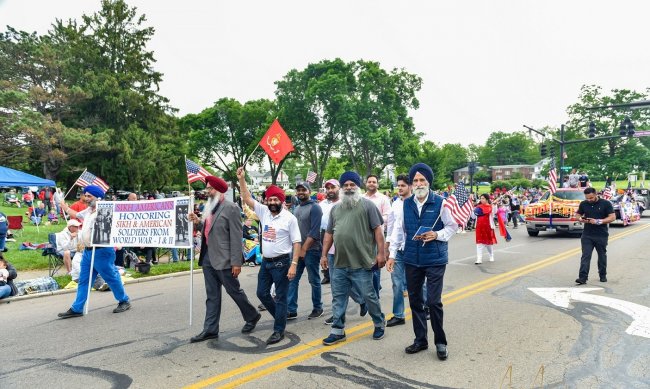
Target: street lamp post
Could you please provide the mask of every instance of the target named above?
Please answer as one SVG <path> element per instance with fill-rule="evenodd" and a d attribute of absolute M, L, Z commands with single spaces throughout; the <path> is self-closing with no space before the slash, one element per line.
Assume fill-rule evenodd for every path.
<path fill-rule="evenodd" d="M 473 177 L 476 171 L 476 165 L 477 165 L 475 161 L 470 161 L 468 164 L 468 172 L 470 176 L 470 193 L 473 192 L 474 185 L 473 184 Z"/>

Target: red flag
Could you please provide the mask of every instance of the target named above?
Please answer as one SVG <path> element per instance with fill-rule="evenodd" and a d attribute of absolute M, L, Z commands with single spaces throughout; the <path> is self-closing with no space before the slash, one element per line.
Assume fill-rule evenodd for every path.
<path fill-rule="evenodd" d="M 294 150 L 293 144 L 288 136 L 281 126 L 276 118 L 259 143 L 273 161 L 278 165 L 288 153 Z"/>

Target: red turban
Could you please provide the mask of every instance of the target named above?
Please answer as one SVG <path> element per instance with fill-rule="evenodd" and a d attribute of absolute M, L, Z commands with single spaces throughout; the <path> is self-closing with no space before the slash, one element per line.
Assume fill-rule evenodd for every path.
<path fill-rule="evenodd" d="M 267 199 L 274 196 L 278 198 L 281 202 L 285 202 L 286 197 L 284 191 L 278 187 L 274 185 L 271 185 L 266 189 L 265 196 Z"/>
<path fill-rule="evenodd" d="M 219 192 L 221 193 L 225 193 L 228 189 L 228 184 L 221 178 L 213 176 L 206 176 L 205 178 L 206 182 L 206 186 L 208 184 Z"/>

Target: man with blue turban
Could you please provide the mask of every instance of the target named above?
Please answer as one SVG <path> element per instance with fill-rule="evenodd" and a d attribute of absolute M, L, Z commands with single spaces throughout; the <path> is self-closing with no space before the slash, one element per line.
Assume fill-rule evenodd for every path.
<path fill-rule="evenodd" d="M 403 202 L 403 222 L 394 224 L 393 228 L 400 230 L 392 236 L 402 236 L 403 242 L 391 241 L 391 246 L 399 247 L 403 244 L 403 254 L 410 308 L 412 310 L 415 341 L 404 350 L 408 354 L 413 354 L 428 348 L 427 329 L 427 319 L 425 309 L 425 300 L 429 310 L 438 359 L 445 360 L 448 356 L 446 335 L 443 329 L 443 307 L 441 299 L 444 275 L 448 261 L 448 240 L 456 234 L 457 224 L 453 219 L 449 208 L 443 206 L 443 198 L 435 194 L 429 189 L 433 179 L 433 170 L 425 163 L 417 163 L 411 167 L 409 174 L 413 195 Z M 387 271 L 393 272 L 395 260 L 394 256 L 395 250 L 392 250 L 387 263 Z M 423 286 L 426 281 L 427 293 L 426 300 L 423 295 Z"/>
<path fill-rule="evenodd" d="M 84 246 L 76 298 L 70 309 L 63 313 L 59 313 L 58 317 L 64 319 L 83 316 L 83 309 L 88 297 L 88 282 L 94 282 L 98 274 L 103 278 L 110 288 L 119 304 L 112 313 L 120 313 L 128 310 L 131 306 L 115 264 L 115 251 L 113 247 L 96 247 L 94 263 L 92 271 L 92 281 L 91 278 L 92 234 L 97 214 L 96 210 L 97 200 L 103 199 L 105 192 L 100 186 L 90 185 L 84 188 L 83 194 L 86 198 L 89 207 L 75 215 L 78 219 L 82 219 L 83 225 L 79 237 L 79 241 Z"/>

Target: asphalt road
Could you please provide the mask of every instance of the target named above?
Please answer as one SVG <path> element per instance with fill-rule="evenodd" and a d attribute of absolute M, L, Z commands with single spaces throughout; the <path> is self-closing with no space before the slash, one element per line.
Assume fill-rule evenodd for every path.
<path fill-rule="evenodd" d="M 528 237 L 523 227 L 513 231 L 512 242 L 498 241 L 495 262 L 474 265 L 474 234 L 457 234 L 450 243 L 450 259 L 444 283 L 445 325 L 451 357 L 445 362 L 436 359 L 434 348 L 410 356 L 403 349 L 413 341 L 412 323 L 387 329 L 384 340 L 371 340 L 372 321 L 358 316 L 358 307 L 353 304 L 348 308 L 347 341 L 327 348 L 320 343 L 330 329 L 322 322 L 330 314 L 331 298 L 329 285 L 323 287 L 326 315 L 316 320 L 306 320 L 311 308 L 309 287 L 305 274 L 301 284 L 298 320 L 289 322 L 285 341 L 268 348 L 264 343 L 272 330 L 271 316 L 265 313 L 256 330 L 250 336 L 239 333 L 244 322 L 230 297 L 225 297 L 219 339 L 190 345 L 189 338 L 202 330 L 205 296 L 202 275 L 194 275 L 193 325 L 189 326 L 189 275 L 126 286 L 134 308 L 122 314 L 111 313 L 116 304 L 111 293 L 92 292 L 88 316 L 60 321 L 55 314 L 67 310 L 75 295 L 64 294 L 0 305 L 0 388 L 155 388 L 236 386 L 278 388 L 420 387 L 485 388 L 513 387 L 610 388 L 647 388 L 650 384 L 650 257 L 650 217 L 631 226 L 610 228 L 608 283 L 599 283 L 594 256 L 589 284 L 560 292 L 547 288 L 574 288 L 579 262 L 579 238 L 543 233 L 537 238 Z M 244 268 L 240 279 L 252 302 L 258 304 L 255 292 L 257 268 Z M 391 317 L 392 292 L 389 274 L 383 271 L 381 299 L 387 318 Z"/>

